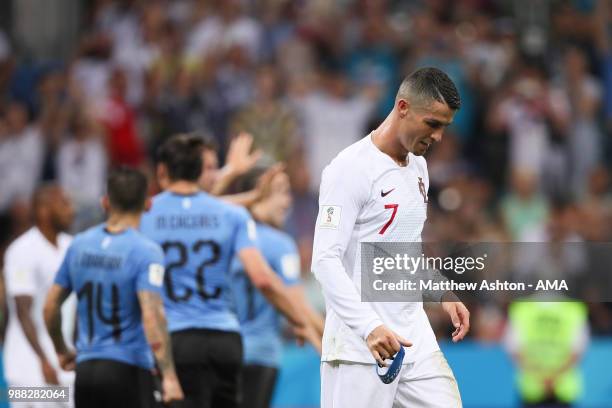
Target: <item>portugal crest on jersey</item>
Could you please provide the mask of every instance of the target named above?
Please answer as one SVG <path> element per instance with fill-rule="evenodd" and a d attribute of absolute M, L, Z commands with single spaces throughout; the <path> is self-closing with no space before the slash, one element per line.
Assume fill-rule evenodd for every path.
<path fill-rule="evenodd" d="M 418 177 L 418 187 L 421 194 L 423 198 L 424 202 L 424 203 L 428 203 L 428 199 L 426 191 L 424 181 L 423 183 L 422 177 Z"/>

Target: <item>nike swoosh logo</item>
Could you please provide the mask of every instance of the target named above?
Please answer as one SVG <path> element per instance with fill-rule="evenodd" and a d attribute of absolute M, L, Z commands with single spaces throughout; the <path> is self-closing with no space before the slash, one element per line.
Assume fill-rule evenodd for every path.
<path fill-rule="evenodd" d="M 385 197 L 386 196 L 392 192 L 393 192 L 395 188 L 392 188 L 392 189 L 386 192 L 383 192 L 381 189 L 381 197 Z"/>

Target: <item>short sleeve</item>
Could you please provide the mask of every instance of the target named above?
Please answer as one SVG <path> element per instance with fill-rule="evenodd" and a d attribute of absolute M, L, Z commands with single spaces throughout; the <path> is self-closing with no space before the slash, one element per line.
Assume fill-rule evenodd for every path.
<path fill-rule="evenodd" d="M 235 242 L 234 251 L 237 253 L 246 248 L 257 247 L 257 239 L 256 224 L 247 211 L 241 208 L 238 208 L 233 214 L 233 220 L 235 224 Z"/>
<path fill-rule="evenodd" d="M 151 242 L 140 250 L 138 252 L 139 256 L 135 263 L 135 267 L 137 268 L 137 281 L 136 288 L 138 292 L 143 291 L 147 291 L 160 293 L 164 280 L 164 257 L 162 249 L 158 245 Z"/>
<path fill-rule="evenodd" d="M 295 285 L 300 283 L 300 257 L 297 248 L 293 242 L 287 244 L 283 251 L 279 255 L 277 261 L 277 266 L 279 274 L 286 285 L 289 286 Z"/>
<path fill-rule="evenodd" d="M 33 296 L 36 292 L 36 269 L 34 263 L 34 258 L 20 247 L 13 247 L 8 249 L 5 255 L 5 262 L 4 266 L 7 295 L 12 297 L 22 295 Z"/>
<path fill-rule="evenodd" d="M 68 290 L 72 290 L 73 288 L 72 282 L 70 274 L 70 266 L 74 251 L 72 244 L 68 249 L 57 272 L 54 283 Z"/>

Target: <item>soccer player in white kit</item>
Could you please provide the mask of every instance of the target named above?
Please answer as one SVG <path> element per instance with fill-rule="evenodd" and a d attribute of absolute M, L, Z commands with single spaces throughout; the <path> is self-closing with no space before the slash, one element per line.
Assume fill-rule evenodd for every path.
<path fill-rule="evenodd" d="M 319 210 L 314 241 L 312 271 L 322 286 L 327 308 L 321 363 L 321 408 L 400 407 L 428 407 L 451 408 L 461 407 L 461 400 L 454 376 L 440 350 L 422 304 L 417 302 L 361 302 L 361 275 L 360 242 L 419 242 L 427 213 L 427 192 L 429 184 L 426 162 L 423 156 L 432 143 L 441 141 L 444 130 L 451 122 L 461 103 L 457 89 L 446 73 L 434 68 L 423 68 L 409 75 L 400 86 L 393 109 L 381 125 L 369 135 L 343 150 L 323 171 L 319 199 Z M 438 298 L 454 325 L 453 341 L 460 341 L 469 330 L 469 312 L 453 293 L 447 292 Z M 402 346 L 406 347 L 403 365 L 398 377 L 391 384 L 384 384 L 376 374 L 375 365 L 395 355 Z"/>
<path fill-rule="evenodd" d="M 43 307 L 48 290 L 52 286 L 56 273 L 73 238 L 65 232 L 72 223 L 74 211 L 69 199 L 60 187 L 50 184 L 38 188 L 33 197 L 33 209 L 35 225 L 19 237 L 6 250 L 4 263 L 9 319 L 3 353 L 5 375 L 9 386 L 19 386 L 38 387 L 48 385 L 57 385 L 73 387 L 74 373 L 62 370 L 43 320 Z M 62 308 L 64 319 L 63 330 L 66 338 L 72 338 L 73 334 L 76 309 L 76 299 L 74 295 Z M 10 404 L 16 407 L 61 407 L 72 406 L 71 403 L 40 402 L 36 403 L 20 402 Z"/>

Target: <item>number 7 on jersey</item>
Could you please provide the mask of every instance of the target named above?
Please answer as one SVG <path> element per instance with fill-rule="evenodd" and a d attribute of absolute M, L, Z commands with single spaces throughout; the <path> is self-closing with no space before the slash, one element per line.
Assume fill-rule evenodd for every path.
<path fill-rule="evenodd" d="M 392 209 L 391 217 L 390 218 L 387 222 L 381 229 L 379 232 L 380 235 L 383 235 L 388 228 L 392 223 L 396 215 L 398 207 L 398 204 L 385 204 L 384 208 L 387 209 Z"/>

